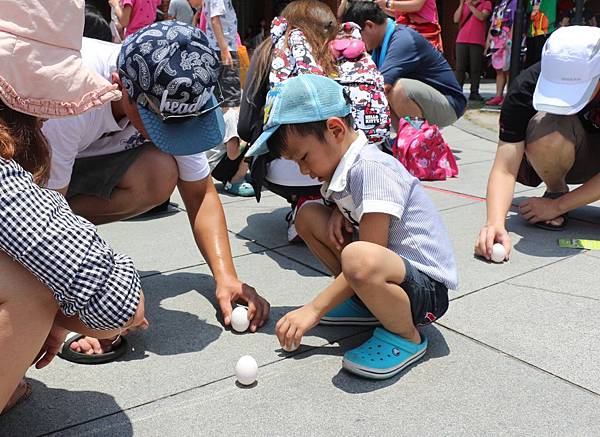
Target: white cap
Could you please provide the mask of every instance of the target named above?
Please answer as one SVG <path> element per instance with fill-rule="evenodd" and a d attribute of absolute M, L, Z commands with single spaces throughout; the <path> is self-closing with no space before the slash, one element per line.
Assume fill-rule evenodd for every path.
<path fill-rule="evenodd" d="M 533 105 L 536 110 L 562 115 L 568 115 L 577 113 L 586 106 L 591 99 L 600 77 L 600 28 L 585 26 L 571 26 L 557 29 L 549 38 L 543 48 L 540 73 L 533 97 Z"/>

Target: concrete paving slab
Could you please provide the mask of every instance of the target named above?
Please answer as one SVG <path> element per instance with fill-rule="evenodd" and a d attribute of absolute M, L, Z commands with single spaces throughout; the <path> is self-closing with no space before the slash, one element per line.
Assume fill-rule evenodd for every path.
<path fill-rule="evenodd" d="M 274 249 L 273 252 L 277 253 L 290 258 L 293 260 L 310 267 L 315 270 L 321 272 L 325 275 L 329 275 L 326 267 L 322 264 L 317 259 L 310 251 L 306 245 L 302 243 L 292 244 Z"/>
<path fill-rule="evenodd" d="M 287 224 L 285 220 L 286 214 L 291 210 L 289 205 L 286 200 L 279 196 L 274 195 L 263 198 L 259 204 L 254 199 L 232 202 L 224 205 L 225 214 L 227 219 L 228 229 L 233 232 L 267 247 L 272 248 L 287 245 Z"/>
<path fill-rule="evenodd" d="M 440 323 L 516 357 L 544 370 L 572 382 L 600 395 L 600 374 L 595 357 L 600 356 L 600 327 L 595 316 L 600 310 L 600 302 L 596 300 L 507 284 L 500 284 L 456 300 L 451 303 L 451 309 Z"/>
<path fill-rule="evenodd" d="M 481 228 L 485 222 L 485 202 L 478 203 L 442 212 L 442 216 L 447 227 L 454 249 L 459 271 L 459 291 L 451 293 L 451 297 L 455 297 L 496 284 L 575 255 L 572 250 L 559 248 L 556 242 L 557 235 L 553 233 L 549 236 L 547 231 L 530 226 L 516 214 L 509 213 L 507 224 L 513 246 L 510 261 L 502 264 L 489 263 L 474 256 L 473 250 L 475 242 Z M 588 235 L 595 230 L 589 225 L 577 225 L 564 232 L 565 236 L 577 234 Z"/>
<path fill-rule="evenodd" d="M 495 155 L 493 153 L 485 151 L 481 151 L 476 149 L 472 149 L 465 147 L 462 144 L 458 146 L 451 146 L 454 155 L 459 169 L 463 166 L 475 163 L 493 161 Z"/>
<path fill-rule="evenodd" d="M 275 362 L 283 356 L 274 333 L 275 322 L 285 313 L 308 302 L 316 293 L 329 283 L 330 278 L 274 253 L 238 257 L 236 267 L 240 278 L 247 281 L 271 302 L 271 317 L 268 323 L 255 334 L 237 334 L 223 328 L 217 315 L 213 281 L 207 266 L 203 266 L 145 278 L 142 283 L 146 296 L 146 314 L 151 326 L 147 332 L 129 334 L 128 340 L 132 349 L 120 361 L 93 367 L 73 364 L 57 358 L 51 366 L 41 370 L 31 370 L 27 376 L 38 382 L 34 385 L 35 395 L 13 415 L 3 420 L 2 428 L 10 430 L 26 429 L 31 436 L 102 416 L 184 390 L 210 383 L 230 375 L 232 367 L 240 356 L 251 353 L 260 363 Z M 304 340 L 299 353 L 308 348 L 327 344 L 366 329 L 347 327 L 317 327 Z"/>
<path fill-rule="evenodd" d="M 452 150 L 456 148 L 461 149 L 477 151 L 490 154 L 493 161 L 497 148 L 497 142 L 485 139 L 472 136 L 469 136 L 465 139 L 453 142 L 448 142 L 451 146 Z"/>
<path fill-rule="evenodd" d="M 507 281 L 509 284 L 550 291 L 563 294 L 570 296 L 586 297 L 600 302 L 600 284 L 598 274 L 598 270 L 600 264 L 596 256 L 584 256 L 585 251 L 576 250 L 572 250 L 572 253 L 577 255 L 564 260 L 559 263 L 537 269 L 537 270 Z M 573 276 L 576 271 L 576 277 Z"/>
<path fill-rule="evenodd" d="M 409 435 L 437 436 L 469 435 L 554 436 L 558 435 L 591 436 L 600 433 L 597 411 L 600 407 L 599 397 L 442 328 L 427 328 L 427 333 L 434 340 L 424 360 L 393 379 L 379 382 L 360 379 L 340 370 L 340 350 L 357 343 L 358 336 L 336 347 L 322 348 L 261 368 L 257 385 L 248 389 L 237 387 L 232 377 L 199 388 L 65 431 L 64 435 L 100 435 L 104 436 L 165 435 L 178 428 L 185 435 L 267 435 L 312 436 L 336 435 L 353 436 L 376 435 L 388 436 Z"/>
<path fill-rule="evenodd" d="M 196 245 L 186 211 L 177 211 L 169 214 L 140 219 L 135 219 L 98 226 L 99 233 L 111 246 L 116 252 L 126 254 L 132 257 L 136 266 L 143 276 L 160 272 L 206 263 Z M 234 257 L 262 250 L 263 248 L 242 237 L 229 234 L 232 253 Z"/>

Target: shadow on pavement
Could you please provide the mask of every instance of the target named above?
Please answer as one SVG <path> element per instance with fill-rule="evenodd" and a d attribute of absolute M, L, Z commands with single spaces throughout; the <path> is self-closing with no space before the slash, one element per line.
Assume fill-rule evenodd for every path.
<path fill-rule="evenodd" d="M 127 336 L 131 349 L 120 361 L 127 361 L 144 359 L 148 352 L 163 356 L 181 354 L 201 351 L 208 345 L 219 338 L 224 329 L 220 326 L 216 326 L 202 319 L 193 312 L 189 312 L 166 308 L 163 304 L 165 300 L 191 292 L 198 293 L 203 296 L 216 308 L 216 300 L 214 296 L 215 285 L 212 276 L 198 273 L 178 272 L 165 275 L 156 275 L 157 272 L 139 272 L 143 274 L 151 274 L 152 276 L 144 277 L 142 281 L 145 297 L 145 310 L 150 326 L 148 330 L 133 332 Z"/>
<path fill-rule="evenodd" d="M 441 332 L 434 325 L 430 325 L 419 329 L 428 339 L 428 349 L 424 357 L 397 375 L 389 379 L 383 380 L 375 380 L 363 378 L 352 374 L 341 368 L 339 372 L 331 379 L 334 386 L 343 391 L 350 394 L 357 394 L 373 392 L 391 386 L 397 382 L 408 372 L 432 359 L 443 357 L 449 355 L 450 350 Z M 368 335 L 365 335 L 363 341 L 367 339 Z M 344 351 L 348 349 L 344 348 Z"/>
<path fill-rule="evenodd" d="M 74 426 L 80 423 L 79 417 L 94 417 L 94 414 L 82 410 L 91 408 L 95 411 L 121 412 L 121 408 L 112 396 L 107 394 L 93 391 L 72 391 L 61 389 L 50 388 L 41 382 L 34 379 L 27 378 L 32 385 L 32 394 L 30 398 L 5 415 L 0 416 L 0 436 L 30 436 L 58 432 L 61 436 L 69 433 L 65 428 Z M 134 435 L 131 423 L 124 413 L 120 416 L 118 436 L 126 437 Z M 111 431 L 104 429 L 102 433 L 106 435 Z"/>

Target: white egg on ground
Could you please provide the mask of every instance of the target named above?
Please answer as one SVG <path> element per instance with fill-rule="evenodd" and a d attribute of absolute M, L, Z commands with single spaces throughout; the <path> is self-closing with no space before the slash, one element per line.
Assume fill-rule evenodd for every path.
<path fill-rule="evenodd" d="M 239 306 L 232 311 L 231 317 L 231 325 L 234 330 L 238 332 L 244 332 L 248 329 L 250 322 L 248 319 L 248 311 L 245 307 Z"/>
<path fill-rule="evenodd" d="M 292 344 L 291 347 L 287 347 L 286 345 L 282 346 L 282 349 L 287 352 L 292 352 L 298 349 L 300 345 Z"/>
<path fill-rule="evenodd" d="M 491 260 L 496 263 L 501 263 L 505 260 L 506 254 L 506 253 L 505 249 L 503 245 L 499 243 L 495 243 L 492 248 Z"/>
<path fill-rule="evenodd" d="M 256 360 L 252 357 L 248 355 L 241 357 L 236 364 L 235 369 L 235 374 L 238 382 L 243 385 L 250 385 L 255 382 L 257 377 L 258 367 Z"/>

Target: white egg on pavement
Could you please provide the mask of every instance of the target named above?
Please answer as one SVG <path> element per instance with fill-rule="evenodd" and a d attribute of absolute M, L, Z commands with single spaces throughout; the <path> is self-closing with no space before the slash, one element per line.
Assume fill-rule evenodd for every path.
<path fill-rule="evenodd" d="M 282 346 L 282 349 L 287 352 L 292 352 L 298 349 L 300 345 L 292 344 L 291 347 L 287 347 L 286 345 Z"/>
<path fill-rule="evenodd" d="M 495 243 L 492 248 L 491 260 L 496 263 L 501 263 L 505 260 L 506 254 L 506 253 L 505 249 L 503 245 L 499 243 Z"/>
<path fill-rule="evenodd" d="M 234 330 L 238 332 L 244 332 L 248 329 L 250 322 L 248 319 L 248 311 L 245 307 L 239 306 L 232 311 L 231 317 L 231 325 Z"/>
<path fill-rule="evenodd" d="M 235 374 L 238 382 L 243 385 L 250 385 L 255 382 L 257 377 L 258 367 L 256 360 L 252 357 L 248 355 L 241 357 L 238 361 L 235 367 Z"/>

